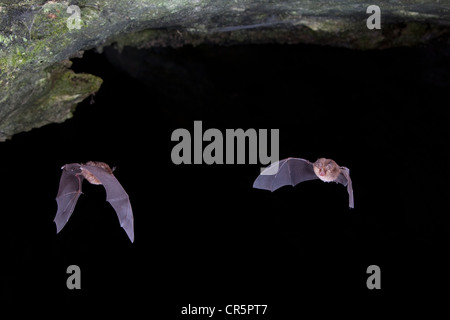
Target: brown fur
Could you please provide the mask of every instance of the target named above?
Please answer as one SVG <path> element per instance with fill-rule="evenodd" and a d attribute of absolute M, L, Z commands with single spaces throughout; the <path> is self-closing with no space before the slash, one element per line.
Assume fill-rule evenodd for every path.
<path fill-rule="evenodd" d="M 323 158 L 319 158 L 313 165 L 314 171 L 318 178 L 325 182 L 329 182 L 334 181 L 337 179 L 341 172 L 340 168 L 334 160 Z"/>
<path fill-rule="evenodd" d="M 82 174 L 91 184 L 98 185 L 102 184 L 91 172 L 82 166 L 81 165 Z M 113 170 L 109 167 L 109 165 L 103 162 L 98 162 L 90 161 L 86 163 L 86 165 L 99 167 L 105 169 L 108 173 L 113 174 Z"/>

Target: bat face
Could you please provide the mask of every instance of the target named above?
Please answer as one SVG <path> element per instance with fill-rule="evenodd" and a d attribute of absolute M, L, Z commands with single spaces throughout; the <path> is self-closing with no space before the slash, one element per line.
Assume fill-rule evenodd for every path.
<path fill-rule="evenodd" d="M 328 182 L 335 181 L 339 176 L 341 172 L 340 168 L 334 160 L 323 158 L 319 158 L 313 165 L 314 172 L 317 176 L 317 177 L 323 181 Z"/>

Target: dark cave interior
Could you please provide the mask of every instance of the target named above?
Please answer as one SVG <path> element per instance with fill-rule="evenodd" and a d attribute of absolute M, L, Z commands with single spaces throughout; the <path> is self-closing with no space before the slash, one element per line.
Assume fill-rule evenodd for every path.
<path fill-rule="evenodd" d="M 2 235 L 7 261 L 2 295 L 12 297 L 25 294 L 71 299 L 98 296 L 116 297 L 119 292 L 129 292 L 130 299 L 147 290 L 156 302 L 169 306 L 170 313 L 176 318 L 182 305 L 193 304 L 251 303 L 262 300 L 272 306 L 272 315 L 294 312 L 297 307 L 286 302 L 304 295 L 303 305 L 329 293 L 339 299 L 355 295 L 362 301 L 437 286 L 448 265 L 441 260 L 450 230 L 449 215 L 444 211 L 448 156 L 447 107 L 450 101 L 449 45 L 441 42 L 418 48 L 402 48 L 374 51 L 362 51 L 307 45 L 248 45 L 224 47 L 203 45 L 197 47 L 138 49 L 127 47 L 120 53 L 113 47 L 106 47 L 102 54 L 88 50 L 82 59 L 73 59 L 73 70 L 97 75 L 105 80 L 99 92 L 79 105 L 72 118 L 61 124 L 53 124 L 14 136 L 10 141 L 0 144 L 2 211 L 4 218 Z M 173 164 L 171 133 L 178 128 L 185 128 L 192 133 L 194 121 L 202 121 L 203 129 L 279 129 L 280 158 L 299 157 L 311 160 L 325 156 L 350 168 L 355 192 L 355 209 L 349 211 L 345 187 L 333 183 L 326 184 L 316 180 L 270 192 L 251 188 L 262 164 Z M 135 219 L 135 243 L 131 244 L 119 225 L 114 211 L 105 200 L 104 188 L 84 183 L 82 195 L 69 222 L 60 233 L 56 235 L 53 219 L 57 209 L 55 200 L 62 164 L 101 160 L 117 167 L 115 174 L 130 196 Z M 366 289 L 367 266 L 377 264 L 383 272 L 383 293 Z M 74 263 L 82 269 L 82 290 L 72 291 L 66 289 L 66 268 Z"/>

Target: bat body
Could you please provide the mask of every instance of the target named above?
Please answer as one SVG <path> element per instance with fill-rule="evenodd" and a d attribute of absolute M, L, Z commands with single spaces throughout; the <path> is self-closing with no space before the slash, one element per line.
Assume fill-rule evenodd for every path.
<path fill-rule="evenodd" d="M 91 161 L 84 164 L 73 163 L 64 165 L 58 192 L 56 199 L 58 205 L 58 209 L 54 221 L 57 227 L 57 234 L 64 227 L 73 212 L 81 192 L 82 183 L 84 179 L 88 180 L 91 184 L 101 184 L 105 187 L 107 195 L 107 200 L 115 210 L 119 219 L 120 224 L 127 234 L 132 243 L 134 240 L 134 226 L 132 210 L 128 195 L 113 174 L 113 170 L 105 163 Z"/>
<path fill-rule="evenodd" d="M 294 186 L 299 183 L 310 180 L 319 179 L 325 182 L 329 182 L 333 181 L 347 186 L 347 190 L 349 195 L 349 207 L 354 209 L 354 204 L 352 184 L 348 168 L 344 167 L 338 166 L 336 162 L 330 159 L 322 158 L 313 163 L 307 160 L 300 158 L 287 158 L 274 163 L 263 171 L 261 173 L 254 182 L 253 187 L 255 188 L 273 191 L 283 186 L 288 185 Z"/>

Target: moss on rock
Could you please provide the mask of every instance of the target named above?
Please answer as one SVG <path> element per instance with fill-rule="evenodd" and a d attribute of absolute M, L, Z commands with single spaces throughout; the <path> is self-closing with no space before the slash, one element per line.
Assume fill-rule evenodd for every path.
<path fill-rule="evenodd" d="M 368 30 L 366 26 L 366 8 L 373 3 L 358 3 L 348 0 L 339 1 L 327 0 L 308 1 L 301 0 L 268 1 L 246 0 L 223 1 L 203 0 L 71 0 L 30 0 L 24 1 L 0 0 L 0 142 L 17 133 L 52 122 L 60 122 L 69 117 L 76 103 L 97 90 L 101 82 L 97 77 L 85 75 L 74 76 L 66 67 L 64 72 L 58 71 L 62 62 L 81 51 L 112 44 L 120 46 L 130 45 L 139 47 L 197 45 L 203 43 L 226 45 L 252 43 L 306 43 L 338 46 L 355 49 L 368 49 L 418 45 L 439 37 L 447 37 L 450 33 L 450 7 L 432 0 L 420 1 L 412 0 L 405 2 L 381 0 L 376 3 L 382 11 L 382 30 Z M 67 20 L 71 14 L 67 9 L 69 5 L 77 5 L 81 11 L 80 29 L 68 29 Z"/>
<path fill-rule="evenodd" d="M 71 62 L 67 60 L 51 66 L 43 70 L 24 83 L 25 88 L 33 88 L 31 92 L 27 92 L 28 96 L 20 95 L 22 99 L 17 101 L 13 108 L 10 107 L 7 114 L 2 120 L 2 130 L 0 133 L 0 138 L 5 139 L 8 132 L 20 132 L 27 131 L 51 123 L 60 123 L 71 117 L 74 110 L 77 104 L 93 93 L 99 90 L 102 82 L 101 78 L 88 74 L 78 74 L 69 69 Z"/>

